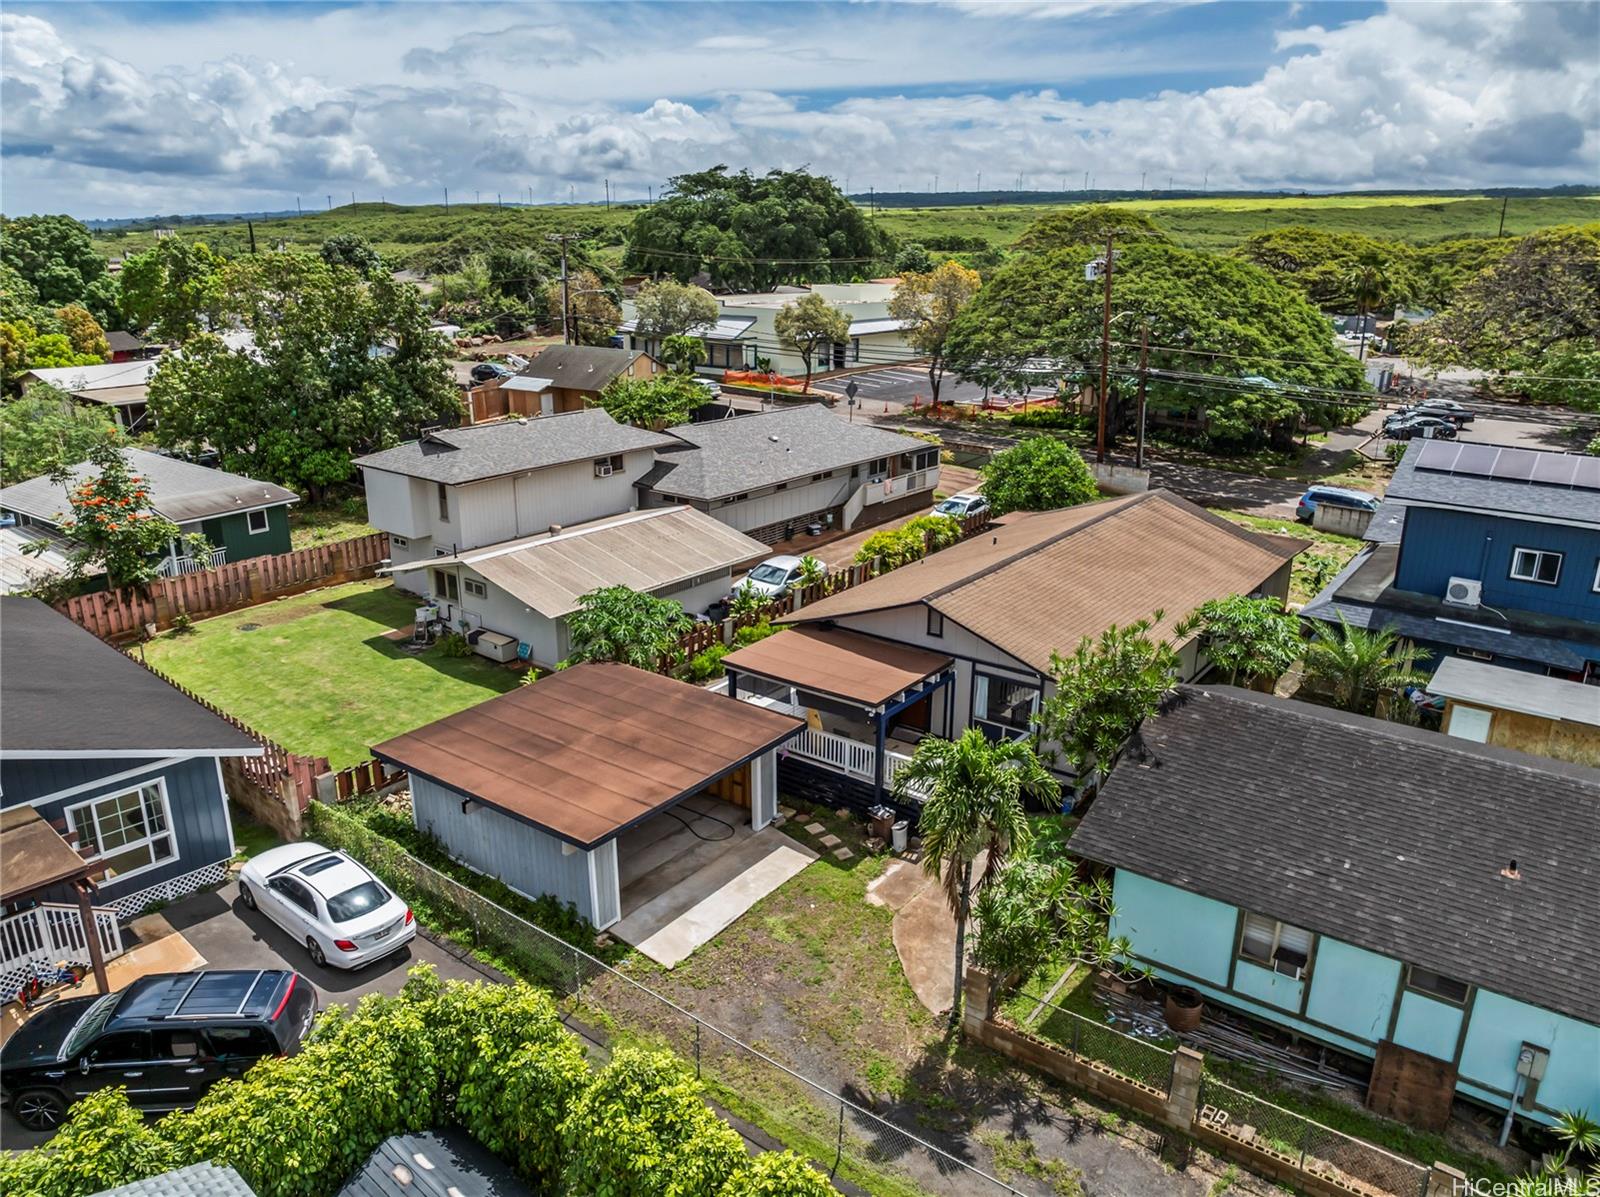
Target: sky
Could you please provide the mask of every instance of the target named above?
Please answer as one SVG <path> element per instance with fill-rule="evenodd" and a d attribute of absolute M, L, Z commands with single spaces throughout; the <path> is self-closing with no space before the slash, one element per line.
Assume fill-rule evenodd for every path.
<path fill-rule="evenodd" d="M 380 199 L 405 203 L 473 200 L 585 201 L 644 198 L 676 174 L 720 164 L 754 170 L 807 167 L 856 192 L 1004 188 L 1109 188 L 1361 190 L 1600 184 L 1600 3 L 1590 0 L 1402 3 L 1167 0 L 958 0 L 738 3 L 35 3 L 17 1 L 0 14 L 0 204 L 7 214 L 61 210 L 83 218 L 306 208 Z"/>

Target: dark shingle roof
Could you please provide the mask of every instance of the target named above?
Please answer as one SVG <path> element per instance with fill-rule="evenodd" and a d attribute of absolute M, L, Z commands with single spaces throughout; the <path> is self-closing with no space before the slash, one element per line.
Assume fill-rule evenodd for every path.
<path fill-rule="evenodd" d="M 254 1193 L 240 1175 L 232 1168 L 207 1161 L 163 1173 L 101 1192 L 97 1197 L 255 1197 Z"/>
<path fill-rule="evenodd" d="M 663 494 L 690 499 L 715 499 L 877 459 L 931 448 L 927 442 L 863 424 L 850 424 L 829 413 L 820 403 L 675 427 L 669 430 L 683 445 L 662 453 L 657 465 L 672 467 L 653 477 L 653 487 Z"/>
<path fill-rule="evenodd" d="M 524 376 L 550 379 L 556 387 L 598 392 L 628 369 L 636 359 L 645 355 L 640 351 L 600 346 L 554 345 L 542 350 L 519 373 Z"/>
<path fill-rule="evenodd" d="M 299 501 L 296 493 L 277 485 L 136 448 L 121 450 L 130 470 L 146 481 L 154 510 L 175 522 L 185 523 Z M 54 523 L 71 510 L 67 494 L 68 483 L 57 483 L 48 476 L 39 476 L 0 490 L 0 507 Z M 71 484 L 99 474 L 98 468 L 86 463 L 73 467 Z"/>
<path fill-rule="evenodd" d="M 0 757 L 22 753 L 38 755 L 115 751 L 138 757 L 160 752 L 254 755 L 262 751 L 255 741 L 139 664 L 38 600 L 11 596 L 0 598 Z"/>
<path fill-rule="evenodd" d="M 1141 736 L 1144 752 L 1125 756 L 1071 840 L 1072 850 L 1087 857 L 1593 1023 L 1600 1015 L 1600 906 L 1594 898 L 1600 877 L 1600 772 L 1401 725 L 1235 689 L 1183 687 L 1167 712 L 1147 722 Z M 1515 859 L 1520 879 L 1500 874 Z"/>
<path fill-rule="evenodd" d="M 106 336 L 109 348 L 114 352 L 135 352 L 141 350 L 145 347 L 145 342 L 134 334 L 125 331 L 114 330 L 106 332 Z"/>
<path fill-rule="evenodd" d="M 454 1129 L 442 1129 L 393 1136 L 380 1145 L 359 1171 L 346 1182 L 338 1197 L 531 1197 L 529 1188 L 517 1178 L 512 1168 L 464 1132 Z"/>
<path fill-rule="evenodd" d="M 1385 492 L 1387 501 L 1400 500 L 1508 515 L 1527 515 L 1600 527 L 1600 490 L 1564 485 L 1552 485 L 1482 475 L 1468 470 L 1502 468 L 1490 460 L 1510 454 L 1518 455 L 1526 471 L 1571 462 L 1583 455 L 1527 450 L 1476 442 L 1453 444 L 1424 440 L 1412 441 Z M 1457 462 L 1453 472 L 1420 465 L 1424 457 L 1439 465 Z"/>
<path fill-rule="evenodd" d="M 608 413 L 598 408 L 583 411 L 437 431 L 423 438 L 356 459 L 356 465 L 437 482 L 461 484 L 635 450 L 656 448 L 676 444 L 670 437 L 617 423 Z"/>

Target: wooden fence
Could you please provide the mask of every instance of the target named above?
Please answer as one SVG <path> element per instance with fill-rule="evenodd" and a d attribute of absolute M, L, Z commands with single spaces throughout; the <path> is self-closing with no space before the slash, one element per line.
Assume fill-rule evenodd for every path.
<path fill-rule="evenodd" d="M 380 532 L 283 554 L 253 558 L 176 577 L 158 579 L 143 591 L 124 589 L 76 596 L 57 605 L 57 609 L 103 640 L 123 641 L 143 636 L 152 626 L 157 632 L 172 627 L 179 614 L 195 619 L 258 604 L 278 597 L 373 576 L 389 552 L 387 534 Z"/>

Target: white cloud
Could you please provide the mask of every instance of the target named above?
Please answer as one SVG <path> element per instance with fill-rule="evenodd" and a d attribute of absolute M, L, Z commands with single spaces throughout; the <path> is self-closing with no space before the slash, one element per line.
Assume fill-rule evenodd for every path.
<path fill-rule="evenodd" d="M 759 171 L 801 165 L 877 190 L 972 187 L 978 170 L 990 186 L 1077 187 L 1088 170 L 1100 187 L 1210 183 L 1212 187 L 1412 187 L 1600 181 L 1600 80 L 1593 68 L 1600 6 L 1532 4 L 1403 5 L 1333 28 L 1310 26 L 1279 31 L 1275 58 L 1246 83 L 1087 102 L 1039 84 L 993 89 L 994 66 L 1082 83 L 1092 70 L 1112 72 L 1095 34 L 1122 22 L 1043 24 L 970 19 L 946 6 L 858 6 L 830 11 L 828 22 L 776 27 L 800 5 L 779 10 L 759 33 L 728 33 L 723 6 L 674 5 L 630 41 L 605 7 L 580 35 L 549 14 L 450 8 L 448 32 L 433 7 L 361 8 L 306 18 L 298 32 L 307 54 L 290 53 L 283 18 L 217 9 L 217 27 L 127 33 L 99 22 L 70 23 L 70 10 L 3 14 L 2 169 L 9 210 L 70 210 L 86 215 L 292 207 L 296 195 L 427 200 L 451 192 L 596 199 L 607 177 L 614 195 L 642 195 L 674 174 L 722 162 Z M 1117 56 L 1114 69 L 1140 74 L 1174 51 L 1154 41 Z M 1187 61 L 1225 66 L 1201 38 Z M 926 68 L 921 87 L 901 82 L 908 61 Z M 1091 19 L 1099 3 L 1074 6 Z"/>

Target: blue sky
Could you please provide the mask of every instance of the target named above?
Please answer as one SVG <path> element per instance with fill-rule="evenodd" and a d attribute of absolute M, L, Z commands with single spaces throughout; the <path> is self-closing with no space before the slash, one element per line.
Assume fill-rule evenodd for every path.
<path fill-rule="evenodd" d="M 0 17 L 3 108 L 0 119 L 0 177 L 6 211 L 67 210 L 83 216 L 284 208 L 327 195 L 415 202 L 475 192 L 597 199 L 609 178 L 615 195 L 642 195 L 674 174 L 721 162 L 757 170 L 806 164 L 860 190 L 972 186 L 981 170 L 986 184 L 1056 187 L 1089 171 L 1099 187 L 1211 183 L 1211 187 L 1458 187 L 1600 181 L 1600 6 L 1587 2 L 1417 4 L 1076 0 L 929 0 L 916 3 L 361 4 L 11 4 Z"/>

